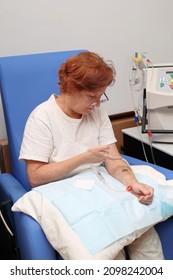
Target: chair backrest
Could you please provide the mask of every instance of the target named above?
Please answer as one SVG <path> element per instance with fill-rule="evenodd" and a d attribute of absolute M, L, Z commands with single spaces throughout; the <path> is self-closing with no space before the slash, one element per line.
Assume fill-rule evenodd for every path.
<path fill-rule="evenodd" d="M 48 53 L 24 55 L 19 56 L 3 57 L 0 58 L 0 80 L 1 94 L 7 133 L 10 155 L 12 171 L 14 177 L 23 185 L 25 189 L 30 190 L 31 187 L 27 179 L 25 167 L 25 163 L 18 160 L 19 153 L 26 121 L 32 110 L 39 104 L 47 99 L 53 93 L 59 94 L 59 89 L 57 84 L 58 80 L 58 76 L 57 73 L 60 66 L 67 58 L 85 50 L 73 50 L 71 51 L 67 51 Z"/>

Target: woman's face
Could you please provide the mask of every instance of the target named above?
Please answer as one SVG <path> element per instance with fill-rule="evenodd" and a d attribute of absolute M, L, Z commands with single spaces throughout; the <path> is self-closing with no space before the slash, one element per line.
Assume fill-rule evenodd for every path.
<path fill-rule="evenodd" d="M 104 95 L 106 88 L 107 87 L 105 87 L 93 93 L 85 91 L 82 91 L 69 94 L 70 108 L 72 110 L 78 114 L 82 115 L 86 115 L 91 111 L 92 111 L 94 107 L 99 107 L 101 102 L 109 99 Z"/>

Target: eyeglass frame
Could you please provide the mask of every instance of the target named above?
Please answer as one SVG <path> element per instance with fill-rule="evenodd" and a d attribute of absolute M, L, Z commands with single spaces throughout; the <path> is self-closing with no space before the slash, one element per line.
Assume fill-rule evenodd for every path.
<path fill-rule="evenodd" d="M 105 99 L 101 100 L 100 101 L 99 99 L 99 103 L 103 104 L 104 103 L 108 101 L 109 101 L 109 99 L 105 92 L 100 96 L 100 99 L 103 97 L 101 96 L 105 96 Z M 87 101 L 91 104 L 97 102 L 98 104 L 98 102 L 94 100 L 93 101 L 89 100 L 91 99 L 89 98 L 83 93 L 82 93 L 85 98 L 86 100 L 87 98 Z M 95 97 L 92 98 L 95 99 Z"/>

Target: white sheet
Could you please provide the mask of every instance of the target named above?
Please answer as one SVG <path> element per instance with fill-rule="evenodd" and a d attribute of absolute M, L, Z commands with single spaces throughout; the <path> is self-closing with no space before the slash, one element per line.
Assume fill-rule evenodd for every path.
<path fill-rule="evenodd" d="M 26 194 L 16 202 L 12 209 L 14 211 L 20 211 L 25 213 L 31 216 L 39 222 L 48 239 L 51 244 L 61 255 L 65 259 L 114 259 L 120 250 L 126 245 L 132 242 L 152 226 L 152 224 L 144 228 L 137 230 L 113 243 L 94 255 L 90 253 L 81 241 L 77 234 L 75 233 L 64 218 L 60 211 L 52 205 L 47 198 L 40 193 L 36 191 L 31 191 Z M 158 172 L 152 168 L 147 166 L 134 166 L 133 169 L 135 173 L 145 173 L 158 182 L 162 185 L 168 185 L 173 186 L 173 181 L 166 181 L 164 175 Z M 170 191 L 169 194 L 170 197 Z"/>

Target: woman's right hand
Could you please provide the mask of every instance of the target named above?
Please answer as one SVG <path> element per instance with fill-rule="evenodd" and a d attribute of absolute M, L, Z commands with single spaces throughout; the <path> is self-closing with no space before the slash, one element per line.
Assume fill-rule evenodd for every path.
<path fill-rule="evenodd" d="M 101 146 L 95 147 L 88 149 L 87 154 L 88 162 L 93 163 L 99 163 L 103 162 L 107 159 L 115 160 L 118 158 L 116 157 L 110 153 L 110 146 L 108 145 L 105 146 Z"/>

